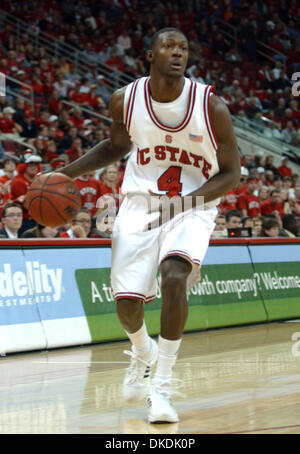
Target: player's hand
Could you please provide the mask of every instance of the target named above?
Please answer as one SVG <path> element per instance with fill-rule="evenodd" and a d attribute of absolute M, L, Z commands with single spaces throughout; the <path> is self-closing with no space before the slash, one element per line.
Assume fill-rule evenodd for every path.
<path fill-rule="evenodd" d="M 174 197 L 170 198 L 165 195 L 157 194 L 150 190 L 148 190 L 151 197 L 151 205 L 148 214 L 157 213 L 157 217 L 151 222 L 147 224 L 145 230 L 151 230 L 160 226 L 171 220 L 174 216 L 183 211 L 183 197 Z"/>

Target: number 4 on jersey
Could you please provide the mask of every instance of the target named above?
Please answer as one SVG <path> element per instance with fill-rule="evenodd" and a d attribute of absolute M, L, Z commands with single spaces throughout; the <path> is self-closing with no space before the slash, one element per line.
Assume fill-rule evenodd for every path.
<path fill-rule="evenodd" d="M 157 182 L 158 189 L 161 191 L 166 191 L 166 194 L 168 197 L 181 196 L 182 187 L 182 183 L 180 181 L 181 174 L 182 168 L 177 166 L 171 166 L 161 175 Z"/>

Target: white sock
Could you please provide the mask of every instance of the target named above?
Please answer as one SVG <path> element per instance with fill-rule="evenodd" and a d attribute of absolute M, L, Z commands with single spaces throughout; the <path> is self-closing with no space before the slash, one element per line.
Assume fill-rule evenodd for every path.
<path fill-rule="evenodd" d="M 138 331 L 134 333 L 130 333 L 126 332 L 127 335 L 133 345 L 138 352 L 139 353 L 141 353 L 149 351 L 151 347 L 150 340 L 150 338 L 148 334 L 147 328 L 144 321 L 142 326 Z"/>
<path fill-rule="evenodd" d="M 177 359 L 177 355 L 182 339 L 176 340 L 168 340 L 163 338 L 159 335 L 158 343 L 159 353 L 158 357 L 158 361 L 155 374 L 154 379 L 163 380 L 167 380 L 171 379 L 174 367 Z"/>

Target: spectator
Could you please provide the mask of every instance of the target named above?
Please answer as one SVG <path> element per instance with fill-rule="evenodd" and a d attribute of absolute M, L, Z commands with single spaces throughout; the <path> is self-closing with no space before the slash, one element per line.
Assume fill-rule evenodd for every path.
<path fill-rule="evenodd" d="M 77 127 L 73 126 L 69 126 L 68 129 L 67 133 L 61 140 L 59 146 L 60 151 L 64 151 L 63 152 L 70 148 L 71 148 L 73 142 L 78 136 L 78 131 Z"/>
<path fill-rule="evenodd" d="M 70 227 L 64 232 L 60 232 L 60 237 L 65 238 L 87 238 L 91 232 L 92 222 L 92 216 L 88 210 L 81 208 L 74 218 Z"/>
<path fill-rule="evenodd" d="M 224 215 L 220 215 L 216 217 L 215 223 L 216 225 L 214 230 L 217 231 L 222 231 L 226 229 L 226 219 Z"/>
<path fill-rule="evenodd" d="M 260 201 L 258 197 L 254 195 L 254 193 L 257 187 L 257 179 L 254 177 L 248 177 L 247 182 L 247 191 L 241 194 L 238 199 L 237 207 L 240 211 L 242 216 L 255 217 L 260 217 Z"/>
<path fill-rule="evenodd" d="M 0 238 L 4 238 L 15 239 L 20 237 L 19 234 L 23 219 L 23 212 L 22 208 L 19 204 L 15 203 L 8 203 L 3 207 L 2 212 L 2 222 L 3 228 L 0 229 Z"/>
<path fill-rule="evenodd" d="M 34 227 L 36 224 L 34 220 L 30 218 L 29 213 L 24 204 L 26 195 L 29 187 L 37 174 L 41 169 L 40 164 L 42 160 L 39 156 L 32 154 L 32 150 L 25 150 L 30 153 L 25 154 L 25 162 L 19 164 L 17 169 L 19 174 L 12 180 L 11 185 L 11 190 L 12 200 L 22 205 L 23 209 L 23 222 L 20 233 L 22 233 L 29 228 Z"/>
<path fill-rule="evenodd" d="M 21 236 L 21 238 L 52 238 L 59 237 L 59 233 L 58 228 L 54 227 L 44 226 L 40 224 L 37 224 L 36 226 L 23 232 Z"/>
<path fill-rule="evenodd" d="M 258 235 L 259 237 L 262 229 L 262 219 L 260 218 L 253 218 L 253 228 L 252 235 L 257 237 Z"/>
<path fill-rule="evenodd" d="M 297 185 L 298 187 L 299 181 L 299 175 L 294 173 L 293 175 L 292 173 L 292 186 L 294 189 Z"/>
<path fill-rule="evenodd" d="M 5 174 L 0 177 L 0 218 L 1 216 L 1 212 L 3 207 L 7 204 L 10 199 L 11 201 L 11 183 L 16 173 L 16 164 L 15 160 L 11 158 L 8 158 L 4 160 L 3 165 L 3 173 Z"/>
<path fill-rule="evenodd" d="M 281 200 L 281 195 L 280 190 L 276 189 L 273 189 L 270 193 L 270 199 L 265 201 L 261 205 L 261 212 L 262 216 L 267 216 L 271 215 L 275 216 L 276 219 L 279 220 L 283 217 L 284 213 L 284 209 L 283 204 Z"/>
<path fill-rule="evenodd" d="M 72 143 L 72 145 L 65 153 L 69 158 L 70 162 L 75 161 L 76 159 L 84 154 L 84 152 L 82 148 L 82 142 L 80 138 L 75 138 Z"/>
<path fill-rule="evenodd" d="M 278 221 L 276 219 L 267 217 L 268 218 L 263 219 L 262 225 L 262 229 L 259 236 L 264 237 L 278 237 L 280 232 L 280 225 Z"/>
<path fill-rule="evenodd" d="M 49 163 L 55 159 L 56 159 L 60 156 L 59 155 L 57 151 L 57 146 L 55 141 L 54 140 L 50 140 L 46 143 L 44 155 L 42 157 L 45 162 Z"/>
<path fill-rule="evenodd" d="M 239 212 L 235 210 L 234 210 L 227 212 L 225 216 L 226 222 L 226 226 L 227 230 L 229 229 L 236 228 L 240 228 L 241 226 L 241 216 Z"/>
<path fill-rule="evenodd" d="M 225 215 L 218 215 L 215 220 L 215 228 L 212 234 L 212 238 L 227 238 L 228 236 L 226 226 L 226 220 Z"/>
<path fill-rule="evenodd" d="M 108 87 L 105 82 L 105 79 L 103 75 L 98 75 L 96 78 L 96 95 L 102 99 L 103 99 L 106 104 L 108 104 L 111 96 L 111 92 L 109 91 Z"/>
<path fill-rule="evenodd" d="M 271 120 L 266 128 L 265 126 L 263 133 L 266 137 L 274 139 L 283 140 L 282 133 L 279 125 L 272 121 Z"/>
<path fill-rule="evenodd" d="M 274 183 L 274 172 L 271 170 L 266 170 L 265 175 L 264 185 L 268 187 L 273 187 Z"/>
<path fill-rule="evenodd" d="M 250 154 L 246 154 L 243 158 L 243 166 L 247 168 L 249 172 L 250 171 L 256 168 L 255 158 L 254 155 Z"/>
<path fill-rule="evenodd" d="M 251 120 L 253 120 L 260 111 L 260 110 L 257 106 L 256 98 L 255 97 L 251 97 L 248 102 L 248 105 L 246 109 L 245 110 L 247 117 Z"/>
<path fill-rule="evenodd" d="M 246 216 L 242 218 L 242 228 L 250 228 L 252 232 L 253 226 L 254 228 L 254 223 L 253 218 L 249 216 Z"/>
<path fill-rule="evenodd" d="M 299 143 L 299 132 L 294 126 L 292 121 L 287 121 L 286 126 L 282 131 L 282 139 L 283 141 L 292 145 L 298 145 Z"/>
<path fill-rule="evenodd" d="M 53 85 L 54 87 L 57 91 L 60 99 L 64 99 L 67 97 L 68 93 L 69 90 L 73 88 L 73 83 L 66 79 L 66 78 L 64 74 L 59 74 L 57 78 L 57 80 Z"/>
<path fill-rule="evenodd" d="M 289 237 L 299 237 L 300 235 L 300 221 L 298 217 L 292 214 L 287 214 L 283 216 L 282 221 L 282 228 L 285 234 Z"/>
<path fill-rule="evenodd" d="M 13 115 L 16 111 L 11 107 L 5 107 L 3 110 L 3 115 L 0 119 L 0 133 L 6 134 L 8 133 L 13 134 L 17 134 L 22 132 L 22 127 L 13 120 Z"/>
<path fill-rule="evenodd" d="M 122 60 L 117 54 L 116 50 L 113 49 L 111 52 L 110 57 L 106 60 L 105 64 L 110 68 L 113 73 L 122 73 L 124 70 L 124 65 Z"/>
<path fill-rule="evenodd" d="M 267 155 L 269 156 L 266 156 L 265 166 L 264 166 L 266 171 L 269 170 L 271 170 L 273 172 L 274 176 L 278 175 L 279 173 L 275 165 L 274 164 L 274 157 L 271 155 Z"/>
<path fill-rule="evenodd" d="M 125 52 L 127 49 L 131 49 L 132 45 L 131 37 L 130 36 L 127 29 L 123 29 L 121 33 L 118 37 L 117 39 L 117 43 Z"/>
<path fill-rule="evenodd" d="M 300 219 L 300 185 L 296 185 L 294 189 L 294 197 L 291 201 L 291 207 L 292 213 L 299 217 Z"/>
<path fill-rule="evenodd" d="M 236 210 L 237 208 L 238 195 L 236 191 L 236 189 L 233 189 L 229 191 L 221 198 L 221 201 L 218 207 L 220 213 L 225 213 L 232 210 Z"/>
<path fill-rule="evenodd" d="M 258 197 L 259 199 L 260 205 L 265 201 L 269 199 L 269 195 L 268 190 L 264 185 L 259 191 L 258 193 Z"/>
<path fill-rule="evenodd" d="M 92 216 L 95 216 L 97 209 L 97 200 L 101 195 L 101 191 L 99 181 L 94 178 L 94 173 L 88 173 L 82 175 L 74 180 L 78 188 L 81 195 L 81 206 L 86 209 L 90 212 Z"/>
<path fill-rule="evenodd" d="M 287 191 L 288 191 L 288 197 L 289 199 L 293 199 L 294 197 L 294 188 L 292 186 L 292 178 L 289 176 L 287 176 L 283 178 L 283 189 Z"/>
<path fill-rule="evenodd" d="M 114 194 L 114 195 L 118 194 L 120 190 L 119 181 L 119 177 L 117 168 L 115 165 L 111 165 L 106 168 L 103 171 L 101 175 L 100 186 L 101 191 L 101 195 L 108 194 Z"/>
<path fill-rule="evenodd" d="M 84 119 L 82 116 L 82 112 L 80 108 L 74 108 L 72 116 L 69 119 L 69 120 L 76 128 L 80 128 L 84 126 Z"/>

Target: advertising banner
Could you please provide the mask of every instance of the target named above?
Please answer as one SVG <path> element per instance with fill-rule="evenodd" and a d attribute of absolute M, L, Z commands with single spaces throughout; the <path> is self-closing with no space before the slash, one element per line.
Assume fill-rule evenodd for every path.
<path fill-rule="evenodd" d="M 248 246 L 258 284 L 261 292 L 262 300 L 266 310 L 269 321 L 281 319 L 295 318 L 300 316 L 300 245 L 292 244 L 283 244 L 279 246 L 271 245 Z"/>
<path fill-rule="evenodd" d="M 26 247 L 10 249 L 1 249 L 0 276 L 0 354 L 11 352 L 57 347 L 123 339 L 127 339 L 116 314 L 116 307 L 110 286 L 111 247 L 87 245 L 75 247 Z M 210 245 L 201 269 L 202 280 L 188 291 L 189 311 L 186 331 L 197 330 L 289 319 L 300 317 L 300 244 L 222 244 Z M 157 293 L 154 301 L 145 305 L 145 317 L 150 335 L 159 334 L 161 305 L 160 276 L 158 272 L 157 277 Z"/>

